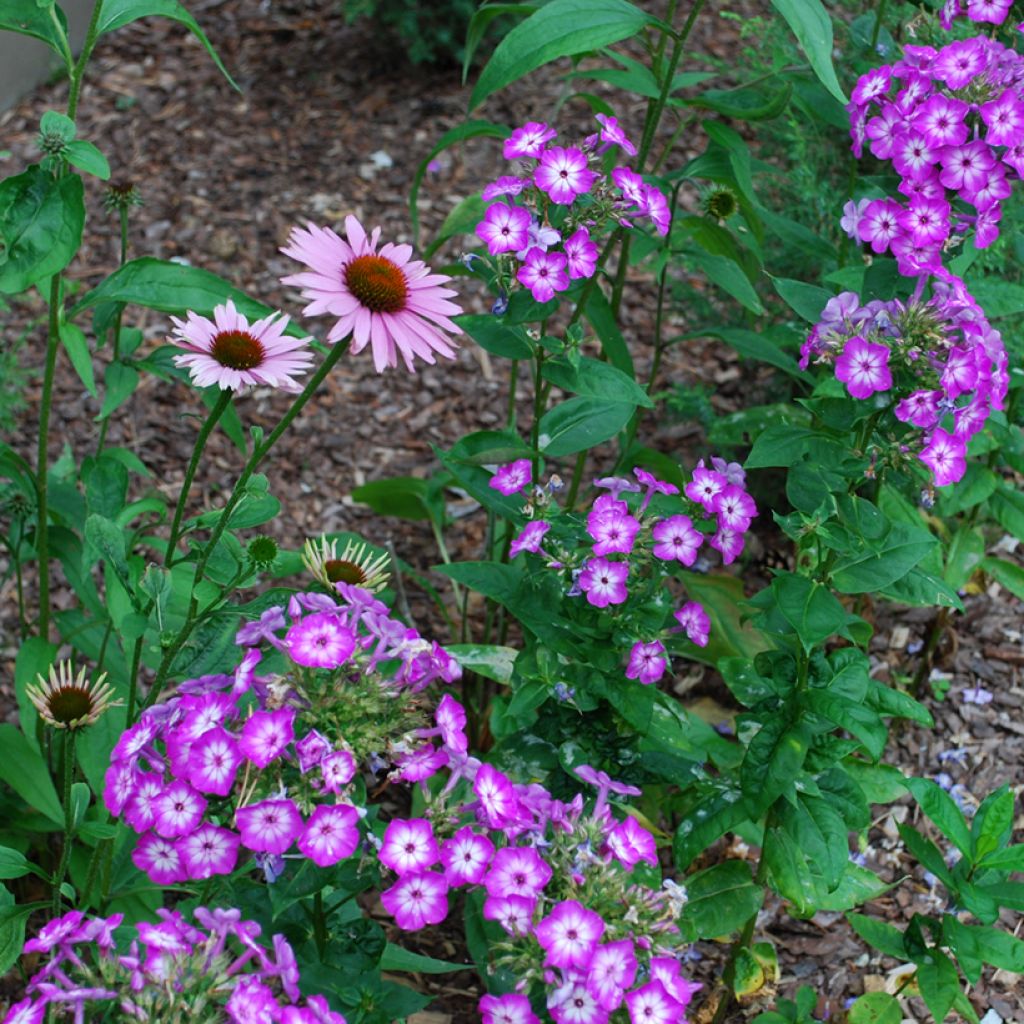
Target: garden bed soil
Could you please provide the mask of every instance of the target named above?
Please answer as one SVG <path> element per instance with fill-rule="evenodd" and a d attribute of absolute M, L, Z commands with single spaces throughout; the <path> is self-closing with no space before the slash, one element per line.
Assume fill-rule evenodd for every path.
<path fill-rule="evenodd" d="M 302 302 L 278 280 L 296 266 L 279 252 L 292 226 L 311 220 L 337 226 L 347 213 L 382 228 L 385 240 L 411 241 L 406 197 L 414 174 L 436 140 L 465 117 L 468 93 L 455 70 L 408 67 L 395 43 L 365 25 L 347 26 L 333 3 L 309 0 L 210 0 L 189 5 L 241 87 L 233 92 L 196 41 L 171 22 L 151 18 L 101 40 L 83 92 L 78 132 L 109 155 L 115 180 L 137 184 L 146 205 L 132 214 L 132 254 L 181 259 L 221 275 L 253 296 L 296 315 Z M 352 530 L 379 544 L 391 543 L 400 557 L 424 573 L 439 559 L 428 524 L 379 518 L 349 496 L 363 482 L 398 475 L 426 476 L 436 467 L 431 445 L 448 447 L 467 431 L 501 427 L 507 402 L 507 371 L 467 342 L 454 362 L 378 377 L 367 354 L 343 360 L 265 468 L 284 509 L 272 530 L 291 549 L 323 531 Z M 944 770 L 975 801 L 1001 784 L 1024 785 L 1024 651 L 1020 603 L 995 586 L 968 598 L 966 614 L 953 617 L 935 667 L 950 680 L 946 699 L 924 696 L 936 728 L 897 727 L 888 757 L 909 774 L 933 776 Z M 758 924 L 757 937 L 771 937 L 778 947 L 782 977 L 752 1005 L 733 1010 L 729 1020 L 743 1020 L 801 985 L 810 985 L 834 1020 L 848 998 L 873 988 L 899 985 L 891 962 L 866 950 L 839 914 L 822 914 L 799 922 L 771 899 Z M 107 440 L 142 453 L 161 492 L 176 496 L 197 429 L 199 406 L 188 386 L 146 378 Z M 668 349 L 661 381 L 708 385 L 718 412 L 734 410 L 771 391 L 771 374 L 746 364 L 714 340 L 698 339 Z M 883 811 L 868 835 L 867 863 L 897 885 L 867 911 L 897 923 L 941 908 L 935 892 L 901 852 L 894 823 L 918 818 L 911 805 Z M 457 202 L 500 172 L 499 147 L 479 139 L 441 157 L 427 175 L 420 204 L 427 241 Z M 8 440 L 31 460 L 45 329 L 39 299 L 18 296 L 5 320 L 4 345 L 22 343 L 20 361 L 29 370 Z M 880 606 L 872 650 L 879 678 L 912 674 L 932 613 Z M 568 65 L 543 69 L 488 101 L 481 114 L 506 125 L 555 117 Z M 52 457 L 68 442 L 79 457 L 95 444 L 97 408 L 62 357 L 57 368 Z M 66 82 L 41 87 L 0 117 L 7 174 L 38 158 L 32 142 L 43 111 L 66 108 Z M 102 187 L 89 179 L 87 244 L 69 276 L 85 290 L 117 266 L 118 226 L 101 208 Z M 472 1022 L 481 988 L 472 970 L 459 975 L 403 979 L 437 996 L 418 1024 Z M 623 328 L 642 373 L 649 364 L 654 308 L 652 283 L 643 271 L 631 272 Z M 727 723 L 734 712 L 713 671 L 678 665 L 680 698 L 699 712 Z M 195 489 L 194 509 L 215 506 L 239 465 L 239 453 L 223 438 L 213 438 Z M 1003 972 L 988 972 L 970 997 L 981 1014 L 992 1008 L 1003 1021 L 1024 1021 L 1024 995 Z M 640 436 L 684 463 L 702 451 L 699 427 L 646 415 Z M 693 1020 L 709 1020 L 727 946 L 709 942 L 696 945 L 690 971 L 706 985 L 694 1004 Z M 698 20 L 692 49 L 727 59 L 736 49 L 735 25 L 711 11 Z M 8 709 L 17 637 L 13 583 L 0 590 L 0 651 Z M 457 926 L 401 938 L 411 948 L 451 962 L 465 958 Z M 454 559 L 478 557 L 483 537 L 482 517 L 455 503 Z M 258 388 L 237 403 L 243 422 L 272 426 L 288 400 Z M 556 115 L 564 136 L 590 131 L 589 111 L 577 100 Z M 422 628 L 443 629 L 431 605 L 410 586 L 411 611 Z M 148 343 L 160 342 L 171 327 L 165 317 L 142 311 L 139 321 Z M 699 133 L 683 133 L 668 164 L 677 167 L 704 147 Z M 636 134 L 644 108 L 634 99 L 616 110 Z M 967 704 L 961 692 L 979 683 L 995 695 L 988 705 Z M 763 570 L 746 561 L 748 592 L 763 580 Z M 470 287 L 466 307 L 482 311 L 487 300 Z M 917 1001 L 908 1001 L 907 1020 L 928 1019 Z M 683 332 L 686 321 L 674 312 L 667 334 Z M 70 606 L 73 596 L 58 585 L 55 602 Z M 450 245 L 433 262 L 458 259 Z M 769 7 L 743 0 L 743 14 Z M 526 420 L 529 396 L 524 388 L 518 397 Z M 953 748 L 964 752 L 941 763 L 938 755 Z M 729 855 L 751 855 L 735 842 Z"/>

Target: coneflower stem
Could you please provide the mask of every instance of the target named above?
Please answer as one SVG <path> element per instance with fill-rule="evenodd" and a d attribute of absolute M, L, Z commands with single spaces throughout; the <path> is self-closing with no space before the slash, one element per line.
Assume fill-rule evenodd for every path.
<path fill-rule="evenodd" d="M 65 825 L 58 868 L 53 877 L 52 910 L 54 917 L 59 916 L 61 907 L 61 890 L 67 870 L 72 846 L 72 836 L 75 825 L 71 800 L 71 793 L 74 776 L 76 730 L 69 729 L 64 732 L 63 753 L 63 777 L 62 796 L 65 819 Z"/>

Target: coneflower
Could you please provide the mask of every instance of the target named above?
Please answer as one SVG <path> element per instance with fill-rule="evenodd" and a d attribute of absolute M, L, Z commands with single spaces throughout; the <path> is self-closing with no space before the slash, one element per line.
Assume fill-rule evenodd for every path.
<path fill-rule="evenodd" d="M 105 683 L 106 673 L 101 674 L 97 680 L 91 682 L 86 676 L 86 669 L 82 668 L 75 677 L 71 661 L 62 661 L 56 666 L 50 666 L 48 679 L 38 674 L 37 682 L 27 687 L 26 694 L 45 723 L 56 729 L 79 730 L 94 724 L 109 708 L 119 705 L 121 701 L 113 699 L 116 693 L 113 687 Z"/>

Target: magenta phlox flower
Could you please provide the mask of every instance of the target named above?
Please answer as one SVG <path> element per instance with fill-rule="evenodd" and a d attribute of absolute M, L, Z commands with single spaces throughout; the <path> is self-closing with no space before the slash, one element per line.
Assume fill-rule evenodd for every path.
<path fill-rule="evenodd" d="M 381 894 L 381 901 L 401 929 L 408 931 L 418 930 L 427 925 L 439 925 L 448 915 L 448 882 L 442 874 L 430 870 L 402 875 L 392 887 Z"/>
<path fill-rule="evenodd" d="M 183 881 L 187 877 L 183 860 L 175 842 L 161 837 L 154 832 L 150 832 L 141 836 L 132 853 L 132 861 L 139 870 L 144 872 L 155 884 L 164 886 Z"/>
<path fill-rule="evenodd" d="M 569 286 L 570 280 L 566 272 L 567 258 L 563 253 L 546 252 L 535 246 L 527 254 L 525 263 L 518 271 L 516 276 L 518 281 L 529 289 L 535 301 L 544 303 L 552 299 L 556 293 L 566 290 Z"/>
<path fill-rule="evenodd" d="M 378 858 L 384 865 L 400 875 L 425 871 L 438 862 L 440 854 L 430 822 L 425 819 L 393 819 L 387 826 Z"/>
<path fill-rule="evenodd" d="M 494 845 L 488 837 L 477 833 L 469 826 L 465 826 L 441 844 L 440 858 L 450 885 L 455 886 L 481 883 L 489 867 L 494 854 Z"/>
<path fill-rule="evenodd" d="M 999 97 L 981 105 L 979 111 L 987 129 L 984 140 L 990 145 L 1013 146 L 1024 137 L 1024 102 L 1015 90 L 1008 88 L 1003 91 Z"/>
<path fill-rule="evenodd" d="M 245 757 L 260 768 L 264 768 L 284 753 L 286 747 L 294 740 L 294 722 L 296 711 L 291 707 L 283 707 L 272 711 L 255 711 L 246 721 L 242 728 L 238 742 L 238 748 Z"/>
<path fill-rule="evenodd" d="M 908 209 L 903 211 L 900 215 L 899 223 L 901 230 L 908 234 L 915 244 L 923 244 L 930 245 L 944 242 L 950 231 L 949 217 L 950 213 L 950 205 L 943 199 L 931 199 L 923 197 L 916 197 L 910 200 Z"/>
<path fill-rule="evenodd" d="M 191 832 L 200 824 L 207 807 L 207 801 L 186 782 L 181 780 L 176 780 L 168 786 L 153 800 L 152 809 L 155 831 L 165 838 L 176 838 Z"/>
<path fill-rule="evenodd" d="M 974 189 L 962 188 L 960 194 L 965 201 L 972 203 L 981 212 L 996 208 L 999 203 L 1011 195 L 1012 188 L 1006 172 L 1001 165 L 997 165 L 988 172 L 979 188 Z"/>
<path fill-rule="evenodd" d="M 45 953 L 72 939 L 82 922 L 84 915 L 79 911 L 70 911 L 60 917 L 47 922 L 40 930 L 36 937 L 25 943 L 23 953 Z"/>
<path fill-rule="evenodd" d="M 497 490 L 505 496 L 510 496 L 522 490 L 532 482 L 532 465 L 529 459 L 520 459 L 498 468 L 489 481 L 489 486 Z"/>
<path fill-rule="evenodd" d="M 503 196 L 515 196 L 520 194 L 530 183 L 528 179 L 512 176 L 502 176 L 482 189 L 481 197 L 484 202 Z"/>
<path fill-rule="evenodd" d="M 574 147 L 551 147 L 542 153 L 534 173 L 533 180 L 537 187 L 546 193 L 555 204 L 570 205 L 576 197 L 589 191 L 597 177 L 596 172 L 589 171 L 586 154 Z"/>
<path fill-rule="evenodd" d="M 946 188 L 968 192 L 976 192 L 984 187 L 996 163 L 996 156 L 985 141 L 978 139 L 956 146 L 948 146 L 942 151 L 940 181 Z"/>
<path fill-rule="evenodd" d="M 222 728 L 215 727 L 208 730 L 192 744 L 189 759 L 188 780 L 195 789 L 202 793 L 226 796 L 233 786 L 238 768 L 243 759 L 235 737 Z"/>
<path fill-rule="evenodd" d="M 320 867 L 328 867 L 351 855 L 359 845 L 358 814 L 357 809 L 347 804 L 321 805 L 313 811 L 297 841 L 298 850 Z"/>
<path fill-rule="evenodd" d="M 919 390 L 912 393 L 895 405 L 894 414 L 897 419 L 925 429 L 930 429 L 938 423 L 939 418 L 938 403 L 942 395 L 941 391 Z"/>
<path fill-rule="evenodd" d="M 542 520 L 534 520 L 527 524 L 519 534 L 511 543 L 509 549 L 509 557 L 513 558 L 523 551 L 534 553 L 540 552 L 544 537 L 550 528 L 550 523 Z"/>
<path fill-rule="evenodd" d="M 545 965 L 561 968 L 573 968 L 584 970 L 589 966 L 606 925 L 600 915 L 586 908 L 574 900 L 565 900 L 556 904 L 548 915 L 535 926 L 534 933 L 538 942 L 546 952 Z"/>
<path fill-rule="evenodd" d="M 655 979 L 629 993 L 625 996 L 630 1018 L 631 1024 L 679 1024 L 683 1019 L 683 1008 L 680 1003 L 671 997 L 662 982 Z"/>
<path fill-rule="evenodd" d="M 503 828 L 516 822 L 520 813 L 519 803 L 511 782 L 507 776 L 489 764 L 483 764 L 477 773 L 472 788 L 478 799 L 485 823 L 492 828 Z"/>
<path fill-rule="evenodd" d="M 588 560 L 579 577 L 579 586 L 586 595 L 588 603 L 599 608 L 625 603 L 628 594 L 626 583 L 629 572 L 629 564 L 625 562 L 612 562 L 602 557 L 596 557 Z"/>
<path fill-rule="evenodd" d="M 520 896 L 534 901 L 552 878 L 552 869 L 533 847 L 505 847 L 496 851 L 489 870 L 484 879 L 484 886 L 490 896 Z"/>
<path fill-rule="evenodd" d="M 966 470 L 966 445 L 964 440 L 941 429 L 935 429 L 930 436 L 927 446 L 919 453 L 920 460 L 931 469 L 936 486 L 945 486 L 960 481 Z"/>
<path fill-rule="evenodd" d="M 859 106 L 864 106 L 886 94 L 891 86 L 892 78 L 892 69 L 888 66 L 882 66 L 860 76 L 851 94 L 851 102 Z"/>
<path fill-rule="evenodd" d="M 503 155 L 506 160 L 512 160 L 522 158 L 540 158 L 548 141 L 556 137 L 557 132 L 544 123 L 536 122 L 529 122 L 513 131 L 503 145 Z"/>
<path fill-rule="evenodd" d="M 434 748 L 432 744 L 427 743 L 411 752 L 398 755 L 395 759 L 395 765 L 397 770 L 391 777 L 412 783 L 421 782 L 434 776 L 449 763 L 449 755 L 445 750 Z"/>
<path fill-rule="evenodd" d="M 598 804 L 604 804 L 608 792 L 623 796 L 639 796 L 643 792 L 640 788 L 627 783 L 614 780 L 604 771 L 596 769 L 589 765 L 583 764 L 574 768 L 574 773 L 583 781 L 599 789 Z"/>
<path fill-rule="evenodd" d="M 596 244 L 591 241 L 589 233 L 586 227 L 580 227 L 565 241 L 563 246 L 567 259 L 568 275 L 570 279 L 584 279 L 592 277 L 595 272 L 598 256 L 598 249 Z"/>
<path fill-rule="evenodd" d="M 320 764 L 332 751 L 331 743 L 320 733 L 313 728 L 299 741 L 295 745 L 300 771 L 304 774 Z"/>
<path fill-rule="evenodd" d="M 143 718 L 133 726 L 123 732 L 110 755 L 111 761 L 128 760 L 134 760 L 152 743 L 159 733 L 159 728 L 156 722 L 151 719 Z"/>
<path fill-rule="evenodd" d="M 986 61 L 983 40 L 975 38 L 951 43 L 941 49 L 929 68 L 931 77 L 944 81 L 950 89 L 957 90 L 964 88 L 985 68 Z"/>
<path fill-rule="evenodd" d="M 627 816 L 608 835 L 607 844 L 612 853 L 626 869 L 631 870 L 640 860 L 657 867 L 658 860 L 655 841 L 652 835 L 631 816 Z"/>
<path fill-rule="evenodd" d="M 293 801 L 289 799 L 271 799 L 248 805 L 236 811 L 236 821 L 242 842 L 250 850 L 275 854 L 282 854 L 289 849 L 304 827 L 302 817 Z"/>
<path fill-rule="evenodd" d="M 300 665 L 313 668 L 336 669 L 345 663 L 354 651 L 356 640 L 354 632 L 343 624 L 335 614 L 322 612 L 307 615 L 288 630 L 285 639 L 285 646 L 291 660 Z"/>
<path fill-rule="evenodd" d="M 47 1011 L 48 1003 L 43 1000 L 37 1002 L 30 997 L 11 1005 L 3 1020 L 3 1024 L 43 1024 Z"/>
<path fill-rule="evenodd" d="M 590 963 L 586 983 L 587 989 L 605 1011 L 612 1012 L 621 1005 L 626 991 L 633 985 L 637 970 L 637 961 L 632 940 L 624 939 L 598 946 Z"/>
<path fill-rule="evenodd" d="M 667 667 L 667 659 L 664 645 L 656 640 L 648 643 L 638 642 L 631 649 L 625 674 L 628 679 L 636 679 L 641 683 L 647 685 L 655 683 L 662 678 Z"/>
<path fill-rule="evenodd" d="M 512 894 L 507 896 L 501 895 L 490 895 L 485 900 L 482 911 L 484 919 L 496 921 L 509 935 L 520 936 L 528 934 L 532 926 L 532 920 L 537 898 Z"/>
<path fill-rule="evenodd" d="M 747 530 L 753 518 L 757 515 L 757 508 L 755 502 L 743 488 L 735 485 L 729 484 L 718 493 L 713 501 L 712 508 L 716 515 L 718 523 L 730 529 L 741 532 Z"/>
<path fill-rule="evenodd" d="M 879 115 L 874 117 L 867 121 L 863 133 L 865 138 L 870 140 L 870 149 L 873 155 L 881 160 L 889 159 L 899 131 L 903 124 L 903 117 L 896 105 L 887 103 L 882 105 Z"/>
<path fill-rule="evenodd" d="M 540 1020 L 532 1011 L 529 1000 L 525 995 L 510 993 L 501 996 L 485 995 L 479 1001 L 478 1008 L 481 1014 L 482 1024 L 540 1024 Z"/>
<path fill-rule="evenodd" d="M 594 118 L 601 124 L 600 139 L 605 144 L 602 151 L 612 145 L 616 145 L 630 156 L 637 156 L 637 150 L 635 146 L 628 138 L 615 117 L 597 113 Z"/>
<path fill-rule="evenodd" d="M 689 516 L 678 514 L 658 522 L 652 529 L 653 553 L 655 557 L 668 561 L 675 559 L 687 566 L 692 566 L 697 558 L 697 554 L 703 540 L 702 534 L 694 528 L 692 520 Z"/>
<path fill-rule="evenodd" d="M 846 384 L 847 390 L 853 398 L 865 399 L 874 393 L 889 390 L 893 383 L 891 373 L 888 366 L 890 351 L 887 346 L 870 342 L 858 335 L 849 339 L 844 346 L 842 353 L 835 363 L 835 374 L 838 379 Z"/>
<path fill-rule="evenodd" d="M 712 469 L 707 469 L 701 461 L 694 470 L 691 481 L 684 488 L 685 495 L 693 501 L 701 504 L 709 514 L 714 510 L 714 501 L 717 496 L 727 485 L 727 481 L 723 474 Z"/>
<path fill-rule="evenodd" d="M 962 440 L 967 441 L 982 429 L 991 411 L 991 406 L 987 398 L 979 398 L 958 409 L 954 413 L 954 435 Z"/>
<path fill-rule="evenodd" d="M 674 617 L 685 632 L 690 641 L 702 647 L 707 645 L 710 629 L 710 618 L 702 606 L 697 602 L 687 602 L 678 610 L 674 613 Z"/>
<path fill-rule="evenodd" d="M 254 688 L 256 678 L 255 671 L 257 665 L 262 659 L 262 652 L 257 648 L 253 647 L 246 650 L 240 664 L 236 667 L 233 677 L 231 696 L 237 698 Z"/>
<path fill-rule="evenodd" d="M 518 250 L 515 256 L 521 261 L 526 260 L 531 250 L 535 248 L 545 253 L 553 246 L 559 244 L 562 239 L 560 233 L 555 229 L 538 221 L 536 217 L 531 217 L 525 242 Z"/>
<path fill-rule="evenodd" d="M 721 525 L 708 542 L 710 547 L 720 552 L 724 565 L 728 565 L 735 561 L 743 551 L 744 545 L 743 533 Z"/>
<path fill-rule="evenodd" d="M 188 878 L 199 881 L 220 874 L 230 874 L 235 868 L 240 841 L 240 837 L 228 830 L 206 822 L 193 832 L 179 840 L 177 844 Z"/>
<path fill-rule="evenodd" d="M 950 349 L 940 379 L 940 383 L 948 398 L 954 399 L 965 393 L 974 389 L 978 382 L 979 373 L 975 350 L 956 346 Z"/>
<path fill-rule="evenodd" d="M 464 731 L 467 720 L 465 709 L 460 703 L 446 693 L 441 699 L 435 711 L 435 720 L 445 746 L 451 750 L 460 753 L 465 753 L 468 749 L 468 741 Z"/>
<path fill-rule="evenodd" d="M 989 23 L 999 25 L 1005 21 L 1014 0 L 967 0 L 967 15 L 970 20 L 980 23 Z"/>
<path fill-rule="evenodd" d="M 356 771 L 356 760 L 349 750 L 339 750 L 325 756 L 319 763 L 325 791 L 336 795 L 354 778 Z"/>
<path fill-rule="evenodd" d="M 958 146 L 966 142 L 969 132 L 966 120 L 969 109 L 968 105 L 961 100 L 940 94 L 933 94 L 919 106 L 912 116 L 911 122 L 935 147 Z"/>
<path fill-rule="evenodd" d="M 478 237 L 486 244 L 491 255 L 519 251 L 526 245 L 530 223 L 530 213 L 525 208 L 513 206 L 500 202 L 488 207 L 483 220 L 478 223 L 475 230 Z"/>
<path fill-rule="evenodd" d="M 875 253 L 880 254 L 886 251 L 900 230 L 900 217 L 903 211 L 899 203 L 894 199 L 886 198 L 869 203 L 859 224 L 860 239 L 869 244 Z"/>
<path fill-rule="evenodd" d="M 682 977 L 680 973 L 680 961 L 671 957 L 653 957 L 650 963 L 650 972 L 652 979 L 660 981 L 669 995 L 685 1010 L 695 993 L 701 989 L 701 984 Z"/>
<path fill-rule="evenodd" d="M 246 317 L 237 311 L 232 301 L 228 300 L 226 304 L 215 306 L 212 321 L 189 310 L 185 321 L 172 316 L 175 327 L 171 343 L 186 352 L 173 358 L 175 365 L 188 368 L 193 383 L 200 388 L 216 384 L 220 389 L 237 391 L 249 386 L 264 385 L 296 393 L 302 389 L 294 378 L 305 373 L 314 360 L 308 349 L 311 338 L 305 337 L 296 338 L 284 335 L 290 317 L 276 312 L 250 325 Z"/>
<path fill-rule="evenodd" d="M 657 234 L 663 238 L 667 235 L 670 227 L 671 219 L 671 213 L 668 201 L 662 192 L 653 185 L 644 184 L 641 189 L 642 203 L 640 207 L 640 212 L 651 220 Z"/>
<path fill-rule="evenodd" d="M 182 699 L 178 708 L 185 713 L 182 723 L 175 730 L 185 741 L 197 741 L 211 729 L 223 725 L 227 720 L 236 718 L 238 713 L 235 696 L 222 693 L 208 693 L 201 696 L 190 696 Z"/>
<path fill-rule="evenodd" d="M 136 777 L 134 791 L 124 807 L 124 818 L 137 833 L 141 833 L 152 827 L 155 819 L 154 801 L 163 793 L 165 787 L 162 775 L 148 772 L 140 772 Z"/>
<path fill-rule="evenodd" d="M 594 541 L 593 548 L 594 554 L 602 556 L 613 553 L 627 554 L 632 551 L 636 536 L 642 527 L 638 519 L 632 516 L 616 510 L 592 511 L 587 518 L 587 532 Z"/>
<path fill-rule="evenodd" d="M 275 606 L 264 611 L 258 620 L 245 623 L 236 633 L 235 642 L 241 646 L 249 646 L 265 642 L 278 646 L 281 642 L 274 631 L 285 628 L 286 624 L 283 607 Z"/>
<path fill-rule="evenodd" d="M 607 1024 L 609 1016 L 589 991 L 583 978 L 571 973 L 563 983 L 548 996 L 547 1008 L 555 1024 Z"/>

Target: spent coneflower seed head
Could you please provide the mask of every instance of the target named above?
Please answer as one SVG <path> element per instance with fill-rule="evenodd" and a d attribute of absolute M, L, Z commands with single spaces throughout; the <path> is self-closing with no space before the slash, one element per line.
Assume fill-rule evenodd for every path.
<path fill-rule="evenodd" d="M 58 665 L 50 667 L 48 679 L 38 674 L 36 683 L 27 687 L 26 694 L 44 722 L 54 728 L 72 730 L 82 729 L 95 723 L 108 709 L 122 702 L 113 699 L 115 694 L 113 687 L 105 683 L 106 673 L 101 674 L 95 682 L 88 679 L 84 667 L 75 675 L 70 661 L 62 661 Z"/>
<path fill-rule="evenodd" d="M 384 588 L 391 574 L 385 570 L 390 560 L 388 555 L 374 556 L 365 543 L 348 540 L 339 556 L 337 549 L 337 541 L 321 536 L 319 542 L 310 539 L 305 542 L 302 558 L 304 565 L 317 581 L 333 592 L 336 583 L 345 583 L 357 586 L 374 593 Z"/>
<path fill-rule="evenodd" d="M 703 203 L 706 212 L 712 217 L 720 221 L 729 219 L 737 213 L 739 208 L 739 201 L 732 189 L 725 187 L 719 187 L 713 189 L 704 196 Z"/>
<path fill-rule="evenodd" d="M 249 543 L 247 553 L 250 560 L 259 571 L 269 571 L 276 561 L 278 554 L 278 545 L 272 538 L 264 536 L 258 536 Z"/>

